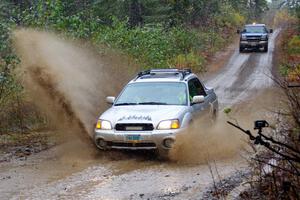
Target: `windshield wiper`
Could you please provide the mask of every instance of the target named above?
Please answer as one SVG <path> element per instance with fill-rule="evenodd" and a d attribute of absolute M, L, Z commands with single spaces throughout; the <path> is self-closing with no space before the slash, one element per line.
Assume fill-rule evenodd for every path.
<path fill-rule="evenodd" d="M 136 103 L 118 103 L 116 104 L 115 105 L 115 106 L 119 106 L 128 105 L 139 105 Z"/>
<path fill-rule="evenodd" d="M 167 103 L 159 102 L 143 102 L 139 103 L 139 105 L 167 105 Z"/>

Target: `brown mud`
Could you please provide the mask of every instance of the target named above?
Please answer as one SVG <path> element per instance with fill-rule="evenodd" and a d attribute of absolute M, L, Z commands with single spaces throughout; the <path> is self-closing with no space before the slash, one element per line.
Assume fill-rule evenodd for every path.
<path fill-rule="evenodd" d="M 200 119 L 196 119 L 189 128 L 181 133 L 176 137 L 176 141 L 174 147 L 171 151 L 171 159 L 176 161 L 179 163 L 196 163 L 205 164 L 213 160 L 231 159 L 239 154 L 241 149 L 245 144 L 242 140 L 242 135 L 236 130 L 228 125 L 225 121 L 229 119 L 223 114 L 221 113 L 217 120 L 214 124 L 212 124 L 206 120 Z"/>

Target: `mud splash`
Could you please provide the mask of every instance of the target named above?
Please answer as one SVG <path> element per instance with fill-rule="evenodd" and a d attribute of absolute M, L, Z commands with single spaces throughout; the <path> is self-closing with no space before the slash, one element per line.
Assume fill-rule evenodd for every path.
<path fill-rule="evenodd" d="M 228 125 L 224 116 L 219 116 L 218 121 L 213 125 L 209 124 L 206 120 L 200 119 L 195 120 L 191 126 L 185 131 L 177 135 L 175 144 L 173 148 L 170 153 L 171 159 L 177 162 L 182 163 L 186 163 L 191 164 L 196 163 L 200 163 L 202 164 L 207 163 L 213 160 L 226 159 L 231 158 L 239 154 L 240 150 L 245 144 L 242 134 L 233 128 Z"/>
<path fill-rule="evenodd" d="M 232 112 L 228 115 L 226 115 L 220 111 L 218 119 L 214 125 L 210 125 L 204 120 L 200 118 L 195 121 L 192 126 L 182 133 L 177 136 L 174 148 L 171 152 L 171 156 L 172 160 L 182 163 L 190 164 L 191 163 L 206 163 L 217 160 L 230 159 L 243 153 L 243 150 L 252 151 L 253 149 L 248 145 L 249 137 L 237 129 L 229 125 L 226 121 L 230 121 L 234 123 L 238 123 L 243 129 L 250 130 L 253 134 L 257 134 L 255 130 L 253 130 L 254 126 L 254 121 L 260 119 L 266 119 L 273 128 L 277 122 L 277 114 L 282 112 L 281 108 L 284 106 L 284 94 L 275 87 L 271 88 L 258 91 L 250 98 L 236 104 L 232 107 Z"/>
<path fill-rule="evenodd" d="M 80 43 L 63 39 L 52 33 L 37 31 L 30 29 L 20 29 L 13 32 L 13 40 L 15 49 L 21 60 L 20 67 L 18 71 L 22 78 L 22 83 L 31 99 L 44 113 L 48 115 L 53 125 L 66 133 L 71 133 L 73 136 L 75 132 L 84 137 L 89 134 L 91 138 L 95 122 L 100 112 L 106 110 L 105 96 L 110 95 L 116 95 L 124 84 L 132 74 L 133 70 L 129 73 L 127 62 L 121 56 L 114 54 L 100 54 Z"/>

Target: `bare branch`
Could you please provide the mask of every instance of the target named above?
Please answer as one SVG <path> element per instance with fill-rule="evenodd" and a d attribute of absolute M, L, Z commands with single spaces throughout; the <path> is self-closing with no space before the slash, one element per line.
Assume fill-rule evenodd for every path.
<path fill-rule="evenodd" d="M 280 167 L 271 163 L 265 161 L 257 158 L 251 158 L 252 160 L 265 164 L 278 169 L 288 172 L 293 175 L 295 175 L 300 176 L 300 173 L 289 170 L 285 168 Z"/>

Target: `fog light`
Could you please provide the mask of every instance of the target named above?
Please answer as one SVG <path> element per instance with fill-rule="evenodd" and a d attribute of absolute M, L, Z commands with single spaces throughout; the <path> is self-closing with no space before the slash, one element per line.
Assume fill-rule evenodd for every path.
<path fill-rule="evenodd" d="M 173 145 L 175 141 L 173 140 L 175 139 L 169 138 L 168 138 L 163 141 L 163 145 L 167 148 L 172 148 Z"/>
<path fill-rule="evenodd" d="M 97 146 L 103 149 L 105 149 L 107 145 L 107 142 L 105 140 L 101 139 L 97 139 L 96 144 L 97 142 Z"/>

